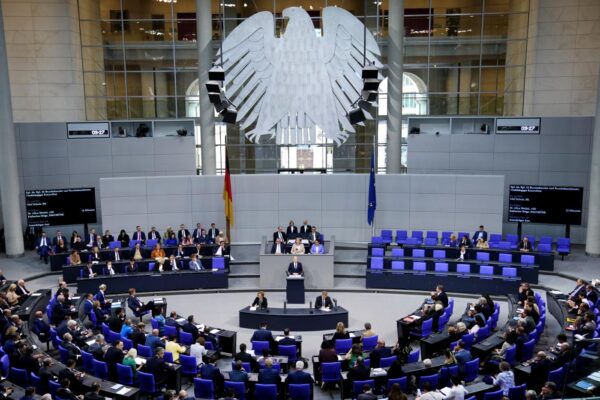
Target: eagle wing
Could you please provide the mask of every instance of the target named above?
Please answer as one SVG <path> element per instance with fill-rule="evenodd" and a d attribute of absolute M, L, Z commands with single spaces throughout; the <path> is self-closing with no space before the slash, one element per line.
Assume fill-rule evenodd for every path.
<path fill-rule="evenodd" d="M 350 132 L 355 132 L 347 117 L 347 112 L 360 97 L 363 88 L 362 73 L 364 56 L 362 51 L 366 48 L 366 60 L 367 64 L 375 63 L 380 69 L 382 65 L 379 60 L 381 54 L 375 39 L 369 30 L 365 30 L 364 25 L 351 13 L 341 8 L 335 7 L 325 7 L 322 18 L 324 33 L 320 43 L 320 56 L 327 69 L 331 87 L 334 94 L 338 119 L 343 128 Z M 372 118 L 365 110 L 367 118 Z M 366 36 L 366 47 L 364 44 Z"/>
<path fill-rule="evenodd" d="M 272 57 L 278 39 L 274 36 L 274 18 L 270 12 L 259 12 L 244 21 L 227 36 L 222 45 L 223 67 L 225 74 L 224 86 L 227 97 L 238 110 L 237 120 L 241 121 L 240 128 L 245 129 L 257 120 L 269 83 L 273 66 Z"/>

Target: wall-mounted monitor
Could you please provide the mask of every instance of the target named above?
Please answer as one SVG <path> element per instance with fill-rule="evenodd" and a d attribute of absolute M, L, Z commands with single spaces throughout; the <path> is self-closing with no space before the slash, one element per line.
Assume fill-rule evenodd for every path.
<path fill-rule="evenodd" d="M 95 188 L 66 188 L 68 189 L 29 190 L 25 191 L 25 198 L 27 218 L 28 225 L 32 227 L 70 225 L 90 223 L 97 223 L 96 211 Z"/>
<path fill-rule="evenodd" d="M 70 139 L 97 138 L 110 138 L 109 122 L 88 122 L 86 123 L 67 123 L 67 132 L 69 140 Z"/>
<path fill-rule="evenodd" d="M 528 135 L 541 133 L 541 118 L 496 118 L 496 133 L 499 134 L 528 134 Z"/>
<path fill-rule="evenodd" d="M 509 196 L 508 222 L 517 222 L 580 225 L 582 219 L 583 187 L 551 186 L 526 185 L 510 185 Z"/>

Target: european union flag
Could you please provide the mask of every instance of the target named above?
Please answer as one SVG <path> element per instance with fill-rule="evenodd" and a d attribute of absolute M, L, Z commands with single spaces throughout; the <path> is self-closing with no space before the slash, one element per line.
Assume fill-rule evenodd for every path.
<path fill-rule="evenodd" d="M 370 169 L 369 188 L 368 211 L 368 224 L 372 225 L 375 216 L 376 204 L 376 199 L 375 176 L 375 155 L 374 150 L 372 153 Z"/>

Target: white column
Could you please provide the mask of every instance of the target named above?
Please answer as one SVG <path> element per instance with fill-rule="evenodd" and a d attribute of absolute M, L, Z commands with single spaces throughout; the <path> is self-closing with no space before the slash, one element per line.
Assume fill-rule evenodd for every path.
<path fill-rule="evenodd" d="M 2 10 L 2 6 L 0 2 L 0 190 L 2 194 L 1 205 L 4 222 L 6 253 L 8 257 L 18 257 L 24 255 L 24 248 L 20 201 L 21 191 L 18 172 L 16 139 L 13 118 L 10 85 Z"/>
<path fill-rule="evenodd" d="M 213 107 L 209 100 L 206 85 L 208 78 L 208 72 L 212 66 L 213 59 L 212 44 L 212 37 L 211 4 L 211 0 L 196 0 L 196 12 L 198 55 L 199 94 L 200 114 L 201 144 L 202 167 L 203 175 L 216 175 L 216 159 L 215 138 L 214 115 Z"/>
<path fill-rule="evenodd" d="M 600 257 L 600 79 L 598 85 L 595 120 L 592 148 L 592 156 L 590 172 L 589 198 L 586 243 L 586 253 L 587 255 Z"/>
<path fill-rule="evenodd" d="M 394 0 L 389 2 L 389 20 L 388 24 L 389 28 L 388 51 L 388 111 L 387 134 L 387 173 L 401 173 L 401 148 L 402 126 L 402 102 L 403 64 L 404 10 L 404 0 Z"/>

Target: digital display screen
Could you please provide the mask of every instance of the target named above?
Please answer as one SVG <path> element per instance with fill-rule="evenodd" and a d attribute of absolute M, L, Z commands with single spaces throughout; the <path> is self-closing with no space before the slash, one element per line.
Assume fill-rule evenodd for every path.
<path fill-rule="evenodd" d="M 536 223 L 580 225 L 582 219 L 583 187 L 549 186 L 527 185 L 510 185 L 508 219 L 509 222 L 527 222 Z"/>
<path fill-rule="evenodd" d="M 497 118 L 496 123 L 496 134 L 540 134 L 541 128 L 541 118 Z"/>
<path fill-rule="evenodd" d="M 67 123 L 67 128 L 68 138 L 72 139 L 87 138 L 109 138 L 110 136 L 109 124 L 105 122 L 90 122 L 86 123 Z"/>
<path fill-rule="evenodd" d="M 97 222 L 96 211 L 95 188 L 69 188 L 67 189 L 31 190 L 25 191 L 25 199 L 28 225 L 33 227 L 68 225 L 91 223 Z"/>

